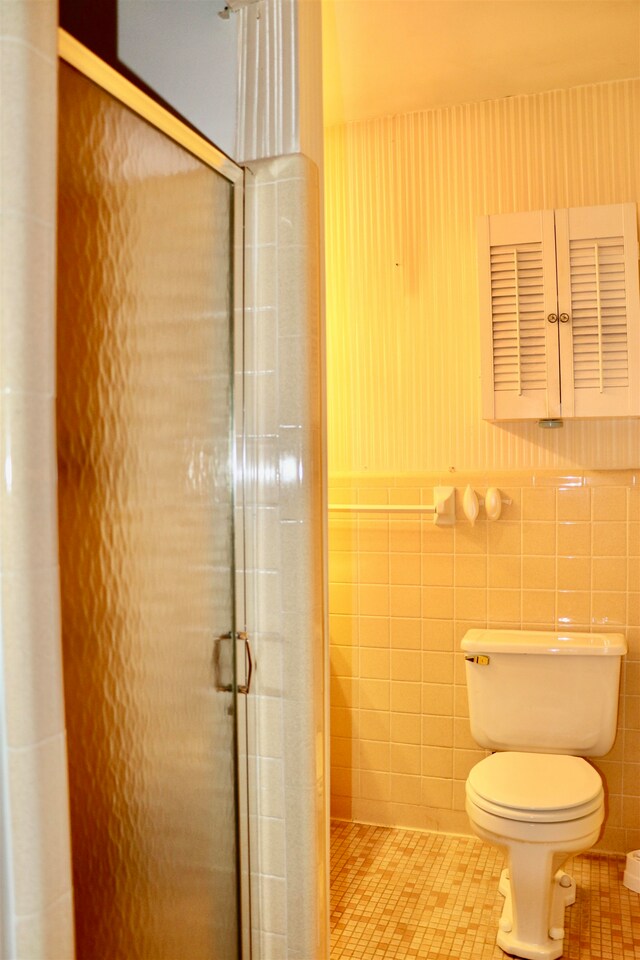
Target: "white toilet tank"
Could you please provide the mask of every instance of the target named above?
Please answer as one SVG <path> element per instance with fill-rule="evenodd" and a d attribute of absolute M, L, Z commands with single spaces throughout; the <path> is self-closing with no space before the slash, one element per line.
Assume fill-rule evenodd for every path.
<path fill-rule="evenodd" d="M 623 634 L 571 633 L 536 631 L 472 629 L 466 633 L 461 645 L 464 653 L 472 737 L 486 749 L 565 754 L 596 757 L 605 755 L 612 748 L 616 733 L 621 658 L 628 651 Z"/>

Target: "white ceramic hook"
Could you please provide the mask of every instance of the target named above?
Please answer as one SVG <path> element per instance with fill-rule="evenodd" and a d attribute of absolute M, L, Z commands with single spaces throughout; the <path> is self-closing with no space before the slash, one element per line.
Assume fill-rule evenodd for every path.
<path fill-rule="evenodd" d="M 498 489 L 494 487 L 489 487 L 486 492 L 485 497 L 485 508 L 487 517 L 490 521 L 494 521 L 498 520 L 501 514 L 502 504 L 502 500 L 501 495 Z"/>
<path fill-rule="evenodd" d="M 462 505 L 464 514 L 471 524 L 473 526 L 474 525 L 479 513 L 479 502 L 476 494 L 469 484 L 467 485 L 463 497 Z"/>

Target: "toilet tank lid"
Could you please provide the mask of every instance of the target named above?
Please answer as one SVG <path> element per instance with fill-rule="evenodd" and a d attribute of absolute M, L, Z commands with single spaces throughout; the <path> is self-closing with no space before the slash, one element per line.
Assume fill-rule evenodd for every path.
<path fill-rule="evenodd" d="M 623 656 L 627 651 L 626 639 L 622 633 L 579 633 L 506 629 L 469 629 L 460 643 L 462 650 L 474 653 L 549 654 L 570 655 Z"/>

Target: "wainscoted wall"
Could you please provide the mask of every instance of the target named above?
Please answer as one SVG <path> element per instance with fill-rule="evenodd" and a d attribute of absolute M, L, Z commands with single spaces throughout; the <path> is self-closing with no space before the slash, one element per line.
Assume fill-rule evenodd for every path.
<path fill-rule="evenodd" d="M 326 132 L 327 321 L 329 473 L 356 471 L 411 471 L 459 469 L 606 468 L 640 465 L 640 427 L 638 421 L 566 422 L 563 431 L 541 431 L 535 423 L 489 424 L 480 418 L 480 366 L 476 234 L 478 215 L 640 200 L 640 79 L 443 108 L 329 128 Z"/>
<path fill-rule="evenodd" d="M 640 473 L 636 471 L 497 473 L 334 476 L 329 488 L 331 503 L 433 503 L 433 486 L 441 482 L 457 486 L 458 523 L 453 527 L 437 527 L 429 515 L 330 514 L 330 577 L 332 813 L 336 817 L 374 823 L 469 833 L 464 806 L 464 782 L 471 766 L 485 754 L 470 737 L 460 638 L 471 627 L 623 631 L 630 648 L 624 663 L 617 740 L 611 754 L 595 762 L 606 782 L 608 817 L 600 848 L 620 852 L 640 846 Z M 461 493 L 469 481 L 480 496 L 490 484 L 512 499 L 497 522 L 487 522 L 484 510 L 473 528 L 460 512 Z"/>
<path fill-rule="evenodd" d="M 468 832 L 462 789 L 469 768 L 482 754 L 470 737 L 459 640 L 468 627 L 478 625 L 624 631 L 629 641 L 617 742 L 610 756 L 598 762 L 607 782 L 609 817 L 602 847 L 620 851 L 640 845 L 640 420 L 566 421 L 562 430 L 541 430 L 535 422 L 489 423 L 481 419 L 476 227 L 479 214 L 640 201 L 640 80 L 633 79 L 341 125 L 326 131 L 327 326 L 330 502 L 432 502 L 433 485 L 441 481 L 458 487 L 458 507 L 468 480 L 482 493 L 491 483 L 513 499 L 498 522 L 489 524 L 483 514 L 473 529 L 463 517 L 454 529 L 435 528 L 430 518 L 330 514 L 330 593 L 332 701 L 332 801 L 334 815 L 372 822 Z"/>

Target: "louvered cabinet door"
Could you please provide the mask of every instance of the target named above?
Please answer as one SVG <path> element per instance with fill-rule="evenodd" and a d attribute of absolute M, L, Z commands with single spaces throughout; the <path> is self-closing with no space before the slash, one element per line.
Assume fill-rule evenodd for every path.
<path fill-rule="evenodd" d="M 526 213 L 483 216 L 479 223 L 482 382 L 483 386 L 483 417 L 490 420 L 541 419 L 560 416 L 560 395 L 558 322 L 549 322 L 548 317 L 557 313 L 554 219 L 553 210 Z"/>
<path fill-rule="evenodd" d="M 562 415 L 568 417 L 619 417 L 640 415 L 640 310 L 638 298 L 638 249 L 635 204 L 617 205 L 563 209 L 556 211 L 556 233 L 558 276 L 558 303 L 559 323 L 562 395 Z"/>

